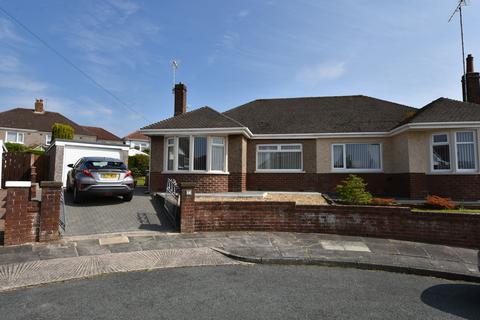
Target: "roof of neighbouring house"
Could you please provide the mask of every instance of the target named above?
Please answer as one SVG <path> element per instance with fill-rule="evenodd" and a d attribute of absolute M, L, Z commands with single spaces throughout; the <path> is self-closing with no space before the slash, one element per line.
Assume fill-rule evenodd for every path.
<path fill-rule="evenodd" d="M 138 131 L 134 131 L 136 132 L 133 132 L 124 137 L 123 140 L 135 140 L 148 141 L 149 139 L 149 137 L 145 135 Z"/>
<path fill-rule="evenodd" d="M 74 129 L 75 134 L 88 135 L 93 135 L 82 127 L 59 113 L 46 111 L 42 113 L 35 113 L 33 109 L 21 108 L 15 108 L 0 113 L 0 127 L 8 128 L 36 130 L 46 132 L 51 132 L 52 125 L 56 123 L 66 124 L 72 126 Z"/>
<path fill-rule="evenodd" d="M 386 132 L 393 128 L 406 118 L 417 109 L 391 102 L 361 95 L 354 96 L 309 97 L 301 98 L 265 99 L 256 100 L 224 112 L 224 115 L 234 119 L 247 127 L 255 134 L 281 134 L 314 133 L 369 132 Z"/>
<path fill-rule="evenodd" d="M 243 128 L 243 125 L 237 121 L 223 114 L 216 111 L 209 107 L 204 107 L 182 114 L 178 115 L 150 125 L 142 128 L 142 130 L 149 129 L 179 129 L 202 128 Z"/>
<path fill-rule="evenodd" d="M 480 106 L 479 104 L 464 102 L 442 97 L 428 104 L 424 107 L 418 110 L 417 113 L 405 122 L 412 123 L 421 123 L 444 122 L 457 122 L 476 121 L 480 121 Z"/>
<path fill-rule="evenodd" d="M 82 126 L 83 128 L 92 133 L 92 135 L 96 135 L 97 136 L 97 140 L 101 140 L 118 141 L 123 141 L 121 138 L 108 131 L 104 129 L 99 127 L 87 126 Z"/>

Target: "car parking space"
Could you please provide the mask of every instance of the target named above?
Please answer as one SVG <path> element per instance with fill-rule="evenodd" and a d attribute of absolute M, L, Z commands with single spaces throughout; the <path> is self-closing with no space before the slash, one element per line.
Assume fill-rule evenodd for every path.
<path fill-rule="evenodd" d="M 72 193 L 65 193 L 65 216 L 66 224 L 64 236 L 71 236 L 98 234 L 120 232 L 143 231 L 150 231 L 165 232 L 174 231 L 169 222 L 165 218 L 161 201 L 152 197 L 145 193 L 145 188 L 136 188 L 133 199 L 129 202 L 123 201 L 121 197 L 90 197 L 83 199 L 82 203 L 78 204 L 73 202 L 73 197 Z"/>

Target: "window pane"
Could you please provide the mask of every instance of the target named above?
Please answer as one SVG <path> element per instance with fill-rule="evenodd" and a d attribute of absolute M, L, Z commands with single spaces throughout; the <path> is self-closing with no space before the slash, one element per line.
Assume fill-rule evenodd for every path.
<path fill-rule="evenodd" d="M 450 169 L 450 156 L 449 145 L 436 145 L 438 146 L 433 146 L 433 169 L 436 170 L 446 170 Z"/>
<path fill-rule="evenodd" d="M 302 152 L 258 152 L 258 169 L 285 169 L 300 170 L 302 167 L 301 159 L 302 160 Z"/>
<path fill-rule="evenodd" d="M 334 145 L 333 148 L 334 167 L 335 168 L 342 168 L 344 167 L 343 162 L 343 146 L 341 145 Z"/>
<path fill-rule="evenodd" d="M 381 165 L 380 156 L 380 144 L 346 144 L 346 168 L 351 169 L 380 169 Z"/>
<path fill-rule="evenodd" d="M 279 148 L 276 146 L 259 146 L 259 150 L 264 151 L 272 150 L 276 150 Z"/>
<path fill-rule="evenodd" d="M 174 146 L 170 146 L 168 147 L 167 164 L 167 170 L 174 170 Z"/>
<path fill-rule="evenodd" d="M 16 142 L 20 142 L 23 143 L 24 141 L 24 134 L 22 133 L 18 133 L 17 139 L 19 140 Z"/>
<path fill-rule="evenodd" d="M 213 137 L 212 139 L 212 143 L 214 144 L 218 144 L 223 145 L 224 143 L 224 138 L 220 137 Z"/>
<path fill-rule="evenodd" d="M 205 137 L 195 137 L 194 140 L 194 170 L 206 170 L 206 164 L 207 144 L 207 138 Z"/>
<path fill-rule="evenodd" d="M 174 139 L 173 138 L 169 138 L 167 141 L 168 145 L 173 145 L 174 143 Z"/>
<path fill-rule="evenodd" d="M 458 144 L 457 147 L 457 153 L 458 169 L 475 169 L 475 162 L 474 145 L 473 143 L 469 143 L 467 144 Z"/>
<path fill-rule="evenodd" d="M 224 151 L 224 146 L 216 145 L 212 145 L 212 155 L 211 170 L 224 171 L 224 164 L 225 160 Z"/>
<path fill-rule="evenodd" d="M 188 137 L 181 137 L 179 138 L 178 139 L 178 170 L 189 170 L 189 158 L 190 156 L 189 151 L 190 153 L 189 146 L 190 138 Z"/>
<path fill-rule="evenodd" d="M 299 145 L 282 145 L 281 148 L 281 150 L 301 150 L 301 146 Z"/>
<path fill-rule="evenodd" d="M 434 135 L 433 138 L 433 142 L 436 143 L 448 142 L 448 136 L 445 134 L 441 134 L 437 135 Z"/>
<path fill-rule="evenodd" d="M 473 132 L 457 132 L 456 134 L 456 138 L 457 142 L 474 142 L 474 137 Z"/>
<path fill-rule="evenodd" d="M 17 142 L 16 140 L 17 136 L 18 135 L 14 132 L 15 133 L 8 132 L 7 135 L 7 142 Z"/>

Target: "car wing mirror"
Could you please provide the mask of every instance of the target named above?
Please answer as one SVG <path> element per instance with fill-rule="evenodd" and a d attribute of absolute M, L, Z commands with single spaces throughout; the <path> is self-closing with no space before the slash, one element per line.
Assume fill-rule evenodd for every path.
<path fill-rule="evenodd" d="M 72 168 L 73 168 L 73 164 L 68 164 L 67 167 Z"/>

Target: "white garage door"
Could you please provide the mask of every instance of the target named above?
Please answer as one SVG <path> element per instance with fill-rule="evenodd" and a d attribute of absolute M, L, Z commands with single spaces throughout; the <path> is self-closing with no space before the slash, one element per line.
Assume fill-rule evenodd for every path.
<path fill-rule="evenodd" d="M 80 158 L 85 157 L 107 157 L 112 158 L 121 159 L 121 150 L 117 149 L 105 148 L 94 147 L 84 146 L 72 146 L 66 145 L 64 151 L 64 160 L 63 165 L 62 180 L 65 187 L 66 185 L 67 174 L 70 169 L 67 164 L 75 164 Z"/>

